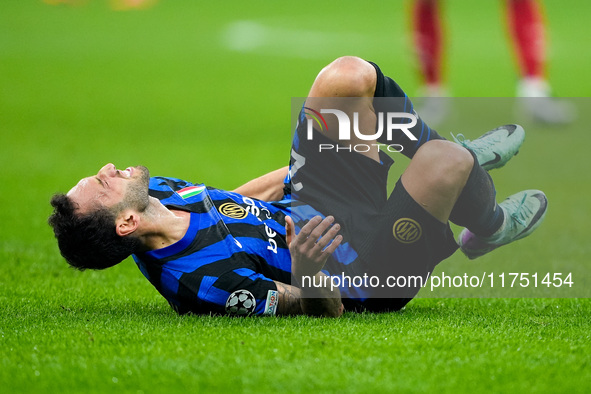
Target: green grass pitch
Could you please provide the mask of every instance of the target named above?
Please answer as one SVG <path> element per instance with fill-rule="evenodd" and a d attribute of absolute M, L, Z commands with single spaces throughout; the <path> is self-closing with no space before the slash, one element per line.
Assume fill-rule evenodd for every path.
<path fill-rule="evenodd" d="M 0 389 L 3 393 L 104 392 L 148 393 L 169 392 L 588 392 L 591 382 L 591 302 L 586 298 L 419 298 L 398 314 L 345 314 L 342 319 L 284 318 L 236 319 L 175 315 L 130 260 L 105 272 L 78 272 L 68 268 L 60 256 L 47 221 L 51 193 L 68 190 L 80 178 L 95 173 L 102 164 L 112 162 L 121 167 L 143 163 L 155 173 L 199 181 L 229 189 L 288 162 L 290 135 L 290 98 L 304 96 L 319 69 L 337 56 L 355 54 L 376 62 L 413 95 L 418 85 L 408 36 L 408 3 L 400 1 L 282 2 L 221 2 L 161 1 L 150 10 L 110 12 L 107 0 L 90 0 L 86 6 L 51 6 L 35 0 L 5 0 L 0 5 Z M 591 138 L 586 127 L 591 117 L 588 35 L 589 1 L 545 2 L 550 30 L 549 74 L 558 95 L 575 98 L 580 120 L 569 128 L 544 128 L 526 125 L 528 134 L 523 150 L 506 168 L 493 172 L 500 197 L 528 187 L 546 190 L 551 204 L 546 223 L 532 237 L 481 258 L 477 270 L 574 270 L 577 286 L 590 289 L 588 264 L 591 253 L 589 153 Z M 448 50 L 447 71 L 453 94 L 467 97 L 511 97 L 516 78 L 499 2 L 446 1 Z M 515 122 L 514 114 L 508 106 L 506 119 L 478 109 L 466 111 L 439 131 L 462 132 L 471 139 L 500 122 Z M 467 270 L 475 266 L 458 253 L 438 267 L 438 271 Z M 508 100 L 492 103 L 498 111 Z"/>

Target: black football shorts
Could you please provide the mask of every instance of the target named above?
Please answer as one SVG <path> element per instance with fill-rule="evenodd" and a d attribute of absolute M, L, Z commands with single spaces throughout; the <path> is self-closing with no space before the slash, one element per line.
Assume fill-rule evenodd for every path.
<path fill-rule="evenodd" d="M 292 170 L 290 186 L 293 200 L 307 204 L 326 215 L 333 215 L 342 228 L 341 233 L 345 241 L 351 244 L 359 257 L 346 265 L 327 263 L 326 269 L 333 275 L 340 276 L 345 271 L 348 276 L 354 275 L 379 278 L 373 280 L 371 287 L 366 289 L 362 298 L 342 299 L 347 309 L 382 311 L 399 309 L 415 296 L 437 264 L 455 252 L 457 246 L 449 224 L 440 222 L 413 200 L 399 179 L 391 195 L 387 196 L 387 185 L 388 171 L 394 160 L 380 150 L 381 163 L 348 149 L 327 149 L 333 142 L 315 129 L 312 140 L 308 140 L 304 127 L 299 127 L 294 135 L 291 163 Z"/>

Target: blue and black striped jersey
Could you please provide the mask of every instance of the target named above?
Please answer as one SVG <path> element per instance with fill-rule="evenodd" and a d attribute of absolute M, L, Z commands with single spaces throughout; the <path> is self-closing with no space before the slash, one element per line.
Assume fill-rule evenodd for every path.
<path fill-rule="evenodd" d="M 265 314 L 269 294 L 276 293 L 275 281 L 291 284 L 291 260 L 285 237 L 285 216 L 289 209 L 289 202 L 269 203 L 253 199 L 234 193 L 191 183 L 174 178 L 152 177 L 149 184 L 149 194 L 159 199 L 165 206 L 190 212 L 190 225 L 184 237 L 176 243 L 164 248 L 133 255 L 137 265 L 145 276 L 179 313 L 224 313 L 228 297 L 236 290 L 248 290 L 256 299 L 255 314 Z"/>
<path fill-rule="evenodd" d="M 325 216 L 307 204 L 291 200 L 288 187 L 283 201 L 267 202 L 246 197 L 239 194 L 168 177 L 151 177 L 149 185 L 149 194 L 169 208 L 185 210 L 191 213 L 189 229 L 181 240 L 165 248 L 134 254 L 133 258 L 144 275 L 180 314 L 191 312 L 200 314 L 224 313 L 229 296 L 235 291 L 246 290 L 252 294 L 256 300 L 255 315 L 275 314 L 277 303 L 272 301 L 277 295 L 275 281 L 291 284 L 291 259 L 285 236 L 285 215 L 292 215 L 297 231 L 311 218 L 316 215 Z M 359 257 L 349 242 L 343 242 L 328 259 L 323 272 L 328 275 L 353 274 Z M 343 298 L 363 298 L 363 290 L 353 287 L 340 288 Z M 289 185 L 289 174 L 285 182 Z"/>

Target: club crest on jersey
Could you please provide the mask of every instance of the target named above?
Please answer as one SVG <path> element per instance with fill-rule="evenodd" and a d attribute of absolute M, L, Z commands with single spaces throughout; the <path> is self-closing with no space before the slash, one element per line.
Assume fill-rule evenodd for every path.
<path fill-rule="evenodd" d="M 184 200 L 185 199 L 195 196 L 199 194 L 204 190 L 207 188 L 204 186 L 190 186 L 177 191 L 177 194 L 181 196 Z"/>
<path fill-rule="evenodd" d="M 398 241 L 402 243 L 407 244 L 413 243 L 419 240 L 422 234 L 422 229 L 419 223 L 412 219 L 408 218 L 401 218 L 396 221 L 393 226 L 393 232 L 394 238 Z"/>
<path fill-rule="evenodd" d="M 218 210 L 223 215 L 235 219 L 244 219 L 249 213 L 241 206 L 237 204 L 232 202 L 228 202 L 221 205 Z"/>

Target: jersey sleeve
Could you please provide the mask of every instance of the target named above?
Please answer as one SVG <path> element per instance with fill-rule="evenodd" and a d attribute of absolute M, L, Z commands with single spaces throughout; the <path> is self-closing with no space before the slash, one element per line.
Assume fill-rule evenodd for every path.
<path fill-rule="evenodd" d="M 204 294 L 202 294 L 203 301 L 215 304 L 215 308 L 221 313 L 225 314 L 238 316 L 243 315 L 275 315 L 277 307 L 277 288 L 275 282 L 267 277 L 248 268 L 238 268 L 222 275 L 214 281 Z"/>

